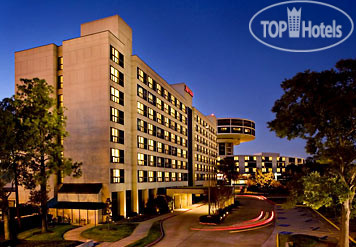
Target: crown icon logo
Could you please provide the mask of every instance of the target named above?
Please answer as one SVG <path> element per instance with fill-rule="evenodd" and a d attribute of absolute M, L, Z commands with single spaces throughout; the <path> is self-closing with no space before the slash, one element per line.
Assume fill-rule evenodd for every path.
<path fill-rule="evenodd" d="M 290 10 L 287 6 L 288 23 L 289 37 L 292 38 L 299 38 L 300 34 L 300 30 L 301 14 L 301 9 L 300 7 L 298 11 L 294 6 L 292 10 Z"/>

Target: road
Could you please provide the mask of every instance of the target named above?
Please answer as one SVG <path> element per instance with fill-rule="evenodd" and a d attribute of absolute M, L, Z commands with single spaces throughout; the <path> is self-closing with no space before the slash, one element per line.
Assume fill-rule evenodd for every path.
<path fill-rule="evenodd" d="M 214 246 L 228 246 L 251 247 L 260 247 L 270 236 L 274 228 L 274 224 L 256 230 L 233 233 L 226 231 L 214 231 L 212 232 L 191 230 L 191 228 L 210 228 L 199 225 L 199 216 L 207 214 L 207 204 L 187 212 L 166 220 L 163 225 L 166 234 L 163 240 L 154 246 L 162 247 L 167 246 L 194 247 L 205 246 L 203 247 Z M 220 226 L 227 226 L 255 218 L 260 214 L 261 210 L 268 211 L 273 211 L 273 206 L 266 201 L 249 198 L 239 198 L 241 205 L 239 208 L 226 218 L 225 222 Z"/>

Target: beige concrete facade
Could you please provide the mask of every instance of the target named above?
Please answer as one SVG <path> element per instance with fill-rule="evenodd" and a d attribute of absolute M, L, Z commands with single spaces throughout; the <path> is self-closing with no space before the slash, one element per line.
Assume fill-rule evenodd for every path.
<path fill-rule="evenodd" d="M 80 37 L 66 40 L 59 46 L 52 44 L 21 51 L 15 53 L 15 83 L 19 83 L 20 78 L 30 79 L 36 77 L 44 79 L 55 88 L 58 106 L 64 106 L 69 136 L 63 142 L 65 156 L 82 163 L 82 176 L 77 178 L 54 176 L 50 182 L 50 199 L 55 198 L 62 206 L 69 202 L 72 208 L 54 208 L 50 211 L 56 216 L 64 215 L 73 222 L 100 222 L 105 219 L 99 206 L 106 202 L 108 198 L 112 201 L 113 216 L 125 216 L 142 211 L 147 201 L 159 193 L 165 193 L 166 188 L 188 186 L 190 178 L 193 185 L 203 185 L 208 173 L 213 174 L 217 155 L 216 132 L 216 117 L 205 116 L 192 106 L 193 93 L 185 83 L 169 84 L 136 55 L 132 55 L 132 30 L 118 15 L 82 24 Z M 101 184 L 100 191 L 76 194 L 61 191 L 62 184 L 74 184 Z M 191 195 L 184 198 L 184 205 L 191 205 Z M 21 192 L 22 203 L 27 202 L 28 194 Z M 202 174 L 203 180 L 196 181 L 195 174 Z M 80 213 L 91 203 L 97 204 L 88 206 L 87 214 Z M 195 135 L 205 142 L 198 144 Z M 194 170 L 194 164 L 204 169 Z M 197 156 L 202 157 L 199 161 L 193 160 Z M 203 148 L 197 151 L 197 144 Z"/>

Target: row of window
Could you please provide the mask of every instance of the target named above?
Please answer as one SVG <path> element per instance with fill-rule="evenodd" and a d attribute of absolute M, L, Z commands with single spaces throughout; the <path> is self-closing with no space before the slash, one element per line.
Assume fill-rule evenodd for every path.
<path fill-rule="evenodd" d="M 187 151 L 173 146 L 149 139 L 146 138 L 138 135 L 137 140 L 137 147 L 139 148 L 166 154 L 179 157 L 187 158 Z"/>
<path fill-rule="evenodd" d="M 202 135 L 213 141 L 216 141 L 216 137 L 215 134 L 212 134 L 207 131 L 205 127 L 202 127 L 197 124 L 195 126 L 195 130 Z"/>
<path fill-rule="evenodd" d="M 217 157 L 217 153 L 213 151 L 212 151 L 205 147 L 200 145 L 195 144 L 195 149 L 197 152 L 201 152 L 201 153 L 209 155 L 213 157 Z"/>
<path fill-rule="evenodd" d="M 180 102 L 177 98 L 165 89 L 157 82 L 154 80 L 140 69 L 141 68 L 137 68 L 137 79 L 144 83 L 145 84 L 150 88 L 154 90 L 157 94 L 161 96 L 173 105 L 175 106 L 183 112 L 186 113 L 186 108 L 184 104 Z"/>
<path fill-rule="evenodd" d="M 57 89 L 63 89 L 63 75 L 59 75 L 57 78 Z"/>
<path fill-rule="evenodd" d="M 187 124 L 187 119 L 185 115 L 180 113 L 173 107 L 172 107 L 159 98 L 152 94 L 142 87 L 138 85 L 137 86 L 137 95 L 141 98 L 145 100 L 151 104 L 155 106 L 159 109 L 163 111 L 169 115 L 185 124 Z"/>
<path fill-rule="evenodd" d="M 177 160 L 168 158 L 158 157 L 151 155 L 143 154 L 138 152 L 137 163 L 140 166 L 147 166 L 160 167 L 176 169 L 180 169 L 187 170 L 187 162 L 185 161 Z"/>
<path fill-rule="evenodd" d="M 207 122 L 205 122 L 202 118 L 197 115 L 194 115 L 194 120 L 198 123 L 203 126 L 208 126 L 206 125 L 210 126 L 208 128 L 210 131 L 211 132 L 214 134 L 216 134 L 216 132 L 214 128 L 207 124 Z"/>
<path fill-rule="evenodd" d="M 214 171 L 214 167 L 212 166 L 200 164 L 195 164 L 195 170 L 198 171 L 208 172 L 212 172 Z"/>
<path fill-rule="evenodd" d="M 159 123 L 180 133 L 186 136 L 187 136 L 187 129 L 179 124 L 175 122 L 161 114 L 153 110 L 152 108 L 148 107 L 140 102 L 137 102 L 137 113 Z"/>
<path fill-rule="evenodd" d="M 203 137 L 199 136 L 200 135 L 195 135 L 194 139 L 195 141 L 211 148 L 215 150 L 216 150 L 217 147 L 216 144 L 213 143 L 208 141 L 208 140 Z"/>
<path fill-rule="evenodd" d="M 147 133 L 153 136 L 155 136 L 162 139 L 173 142 L 173 143 L 187 147 L 187 140 L 184 138 L 174 134 L 170 132 L 155 126 L 155 125 L 146 122 L 146 121 L 139 119 L 137 119 L 137 129 L 142 132 Z"/>
<path fill-rule="evenodd" d="M 233 126 L 250 127 L 254 129 L 255 129 L 255 123 L 251 121 L 247 120 L 237 119 L 218 119 L 217 121 L 217 125 L 220 126 L 226 125 L 231 126 L 229 125 Z"/>
<path fill-rule="evenodd" d="M 218 133 L 236 133 L 249 134 L 254 136 L 255 134 L 255 130 L 250 128 L 234 127 L 218 127 Z"/>
<path fill-rule="evenodd" d="M 205 156 L 198 154 L 193 155 L 195 156 L 194 159 L 195 157 L 195 161 L 202 162 L 208 164 L 215 164 L 215 159 L 209 158 L 206 156 Z"/>
<path fill-rule="evenodd" d="M 139 170 L 138 173 L 138 182 L 168 182 L 183 181 L 187 181 L 188 175 L 187 177 L 187 173 L 164 172 L 158 171 L 147 171 Z"/>

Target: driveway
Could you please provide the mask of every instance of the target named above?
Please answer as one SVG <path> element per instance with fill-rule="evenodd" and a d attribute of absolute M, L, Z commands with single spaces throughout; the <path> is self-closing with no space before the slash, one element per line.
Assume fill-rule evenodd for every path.
<path fill-rule="evenodd" d="M 233 233 L 229 231 L 203 231 L 191 230 L 191 228 L 209 228 L 209 226 L 203 226 L 199 224 L 199 217 L 202 215 L 207 214 L 208 209 L 207 205 L 205 205 L 164 221 L 163 225 L 166 234 L 163 240 L 154 246 L 186 246 L 192 247 L 201 246 L 205 247 L 212 246 L 228 246 L 251 247 L 260 247 L 269 237 L 273 231 L 274 227 L 274 224 L 251 231 L 245 231 Z M 228 216 L 222 226 L 234 225 L 234 224 L 255 218 L 263 211 L 272 211 L 274 207 L 271 204 L 264 200 L 259 200 L 252 198 L 239 198 L 241 205 L 238 209 Z"/>

